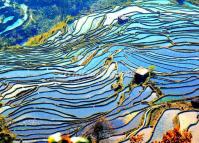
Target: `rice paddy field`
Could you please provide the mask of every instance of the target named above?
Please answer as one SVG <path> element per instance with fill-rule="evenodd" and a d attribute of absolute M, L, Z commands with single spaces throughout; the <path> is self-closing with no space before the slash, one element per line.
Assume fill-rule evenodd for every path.
<path fill-rule="evenodd" d="M 75 17 L 73 21 L 68 24 L 64 31 L 58 31 L 48 38 L 44 43 L 34 46 L 22 44 L 17 48 L 0 48 L 0 101 L 3 105 L 0 109 L 0 114 L 11 121 L 7 123 L 10 131 L 17 135 L 14 142 L 19 143 L 45 143 L 50 135 L 59 132 L 73 136 L 80 136 L 86 132 L 99 118 L 104 117 L 109 121 L 112 127 L 112 131 L 105 133 L 100 141 L 102 143 L 130 143 L 130 136 L 143 134 L 143 143 L 150 143 L 153 141 L 160 140 L 167 131 L 172 129 L 178 124 L 181 130 L 186 130 L 192 133 L 192 143 L 199 143 L 199 109 L 192 106 L 191 100 L 199 97 L 199 6 L 188 2 L 181 5 L 171 0 L 135 0 L 135 1 L 98 10 Z M 0 24 L 0 34 L 16 28 L 21 25 L 26 24 L 27 20 L 30 16 L 27 10 L 27 6 L 22 4 L 15 7 L 22 11 L 15 15 L 6 14 L 4 7 L 6 2 L 0 2 L 0 14 L 4 12 L 4 18 Z M 145 84 L 137 84 L 133 83 L 136 69 L 140 67 L 147 68 L 153 67 L 153 74 Z M 125 16 L 129 20 L 122 24 L 118 22 L 118 17 Z"/>

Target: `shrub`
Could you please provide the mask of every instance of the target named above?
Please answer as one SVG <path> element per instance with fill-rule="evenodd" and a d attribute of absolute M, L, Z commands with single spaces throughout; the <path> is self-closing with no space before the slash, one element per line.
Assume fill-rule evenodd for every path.
<path fill-rule="evenodd" d="M 167 134 L 164 134 L 162 140 L 160 141 L 155 141 L 152 143 L 191 143 L 192 136 L 191 132 L 185 131 L 180 131 L 179 127 L 176 127 L 172 130 L 170 130 L 165 133 Z"/>
<path fill-rule="evenodd" d="M 133 136 L 130 137 L 130 143 L 142 143 L 143 141 L 143 134 L 139 135 Z"/>
<path fill-rule="evenodd" d="M 4 116 L 0 115 L 0 143 L 12 143 L 16 136 L 11 132 L 10 131 L 8 128 L 7 123 L 6 125 L 7 122 Z"/>

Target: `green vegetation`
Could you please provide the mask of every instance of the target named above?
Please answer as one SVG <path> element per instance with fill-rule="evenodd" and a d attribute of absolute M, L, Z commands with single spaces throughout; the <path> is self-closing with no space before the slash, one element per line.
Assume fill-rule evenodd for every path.
<path fill-rule="evenodd" d="M 150 65 L 148 68 L 150 72 L 152 72 L 156 69 L 155 65 Z"/>

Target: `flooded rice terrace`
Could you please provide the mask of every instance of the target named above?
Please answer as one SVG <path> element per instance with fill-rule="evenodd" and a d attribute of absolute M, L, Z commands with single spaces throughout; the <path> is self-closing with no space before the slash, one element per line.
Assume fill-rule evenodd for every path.
<path fill-rule="evenodd" d="M 111 130 L 104 133 L 99 142 L 115 143 L 122 142 L 130 142 L 130 136 L 143 135 L 143 143 L 160 140 L 167 131 L 173 129 L 177 124 L 181 130 L 186 130 L 192 132 L 192 143 L 199 143 L 199 125 L 198 120 L 199 110 L 190 103 L 199 96 L 199 6 L 186 2 L 182 5 L 177 4 L 176 1 L 168 0 L 145 0 L 143 1 L 135 1 L 125 5 L 115 6 L 93 12 L 89 14 L 83 14 L 77 17 L 70 24 L 69 22 L 64 32 L 59 31 L 48 38 L 47 42 L 33 46 L 28 46 L 24 45 L 18 49 L 0 48 L 0 99 L 2 106 L 0 109 L 0 114 L 9 119 L 8 126 L 9 130 L 16 135 L 15 142 L 31 143 L 34 142 L 47 142 L 48 136 L 59 132 L 73 136 L 79 136 L 91 134 L 93 126 L 100 118 L 105 118 L 111 125 Z M 136 75 L 142 74 L 142 70 L 150 73 L 145 81 L 135 81 Z M 16 27 L 16 23 L 14 26 L 6 29 L 9 30 Z M 23 16 L 21 16 L 21 24 L 23 24 Z"/>

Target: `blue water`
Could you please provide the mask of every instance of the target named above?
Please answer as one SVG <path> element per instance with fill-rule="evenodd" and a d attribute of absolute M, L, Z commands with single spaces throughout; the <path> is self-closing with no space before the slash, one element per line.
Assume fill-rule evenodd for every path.
<path fill-rule="evenodd" d="M 47 141 L 48 136 L 56 132 L 74 135 L 75 134 L 80 135 L 86 127 L 90 125 L 103 115 L 115 126 L 115 132 L 111 133 L 110 137 L 121 135 L 127 135 L 132 129 L 141 130 L 148 127 L 148 125 L 139 126 L 139 122 L 143 118 L 146 122 L 150 116 L 149 112 L 154 108 L 144 101 L 151 101 L 155 100 L 157 105 L 165 101 L 182 100 L 186 100 L 187 97 L 191 98 L 199 96 L 199 78 L 198 74 L 199 66 L 199 44 L 198 46 L 199 34 L 198 24 L 199 18 L 199 7 L 186 2 L 182 5 L 170 0 L 160 1 L 156 0 L 150 1 L 147 0 L 142 2 L 138 1 L 133 2 L 129 5 L 118 5 L 118 7 L 110 7 L 85 14 L 81 14 L 76 17 L 74 21 L 70 23 L 68 31 L 64 34 L 52 37 L 45 44 L 34 47 L 27 47 L 22 45 L 22 49 L 4 49 L 0 50 L 0 99 L 4 107 L 0 109 L 0 113 L 14 121 L 8 125 L 10 130 L 17 134 L 17 141 L 22 140 L 33 142 Z M 141 66 L 147 68 L 154 64 L 156 76 L 150 79 L 163 93 L 164 97 L 152 97 L 155 93 L 151 87 L 140 86 L 129 88 L 134 76 L 134 71 Z M 112 85 L 118 83 L 118 76 L 123 72 L 123 87 L 117 92 L 113 90 Z M 128 16 L 128 21 L 124 24 L 118 24 L 117 18 L 122 14 Z M 76 9 L 82 10 L 81 2 Z M 29 6 L 32 1 L 27 1 L 25 4 Z M 84 7 L 90 6 L 88 1 Z M 49 1 L 50 6 L 54 1 Z M 121 101 L 121 97 L 124 97 L 124 101 Z M 38 5 L 31 5 L 34 8 Z M 133 113 L 138 113 L 133 117 Z M 44 5 L 41 2 L 39 6 Z M 78 13 L 74 13 L 69 10 L 74 15 Z"/>

